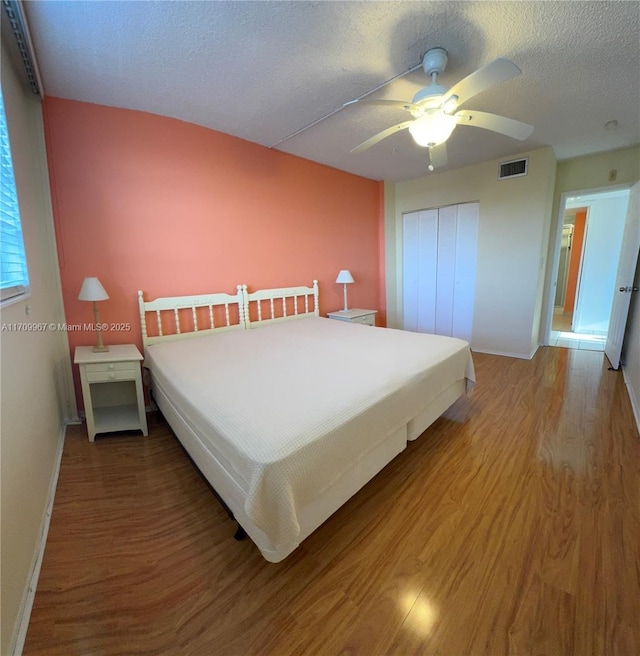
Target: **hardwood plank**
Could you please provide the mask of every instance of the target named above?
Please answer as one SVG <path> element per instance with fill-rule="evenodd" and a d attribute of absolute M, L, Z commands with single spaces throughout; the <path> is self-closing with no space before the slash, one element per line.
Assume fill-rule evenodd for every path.
<path fill-rule="evenodd" d="M 640 654 L 640 442 L 621 373 L 608 371 L 602 352 L 541 348 L 531 361 L 474 354 L 478 383 L 471 397 L 460 400 L 281 564 L 266 563 L 250 540 L 234 541 L 235 526 L 185 454 L 161 416 L 150 416 L 150 435 L 126 434 L 101 437 L 89 445 L 83 426 L 68 428 L 48 541 L 24 651 L 26 655 L 194 654 L 230 656 L 344 655 L 599 656 Z"/>

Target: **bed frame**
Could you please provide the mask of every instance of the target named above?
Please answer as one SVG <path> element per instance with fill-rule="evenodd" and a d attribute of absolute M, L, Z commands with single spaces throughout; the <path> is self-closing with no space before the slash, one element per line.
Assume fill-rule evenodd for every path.
<path fill-rule="evenodd" d="M 319 300 L 318 281 L 314 280 L 311 287 L 302 286 L 271 289 L 248 292 L 246 285 L 238 285 L 236 294 L 221 293 L 202 295 L 158 298 L 152 301 L 144 301 L 143 291 L 138 291 L 138 297 L 143 346 L 145 350 L 149 345 L 161 342 L 189 338 L 231 330 L 251 329 L 282 321 L 299 319 L 319 315 Z M 156 319 L 148 323 L 146 314 L 151 314 Z"/>
<path fill-rule="evenodd" d="M 214 490 L 229 513 L 240 525 L 235 537 L 240 539 L 246 531 L 267 561 L 278 562 L 282 560 L 368 482 L 407 446 L 407 440 L 415 440 L 465 392 L 465 380 L 450 385 L 415 417 L 399 429 L 366 457 L 361 459 L 345 472 L 321 495 L 299 510 L 300 533 L 297 544 L 284 550 L 270 548 L 271 541 L 246 513 L 244 504 L 245 493 L 241 485 L 225 467 L 213 457 L 200 438 L 184 420 L 172 401 L 158 385 L 152 385 L 153 398 L 185 449 Z M 144 302 L 142 290 L 138 292 L 143 344 L 146 352 L 148 346 L 162 341 L 191 338 L 228 330 L 247 330 L 277 322 L 319 316 L 318 285 L 314 279 L 312 287 L 294 287 L 248 292 L 246 285 L 238 285 L 236 294 L 214 294 L 195 296 L 161 298 L 148 302 Z M 147 314 L 154 315 L 155 321 L 147 322 Z M 154 334 L 149 333 L 150 326 L 154 326 Z"/>

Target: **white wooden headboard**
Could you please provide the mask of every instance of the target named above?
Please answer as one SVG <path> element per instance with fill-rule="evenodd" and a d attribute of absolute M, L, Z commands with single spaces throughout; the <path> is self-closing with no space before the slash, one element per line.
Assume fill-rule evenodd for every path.
<path fill-rule="evenodd" d="M 242 286 L 238 285 L 236 294 L 221 293 L 178 297 L 163 297 L 147 302 L 143 301 L 143 291 L 138 291 L 138 296 L 143 345 L 145 349 L 149 345 L 165 341 L 190 338 L 222 331 L 245 329 L 245 302 Z M 154 334 L 150 335 L 147 322 L 147 313 L 155 313 Z"/>
<path fill-rule="evenodd" d="M 318 281 L 314 279 L 312 287 L 301 286 L 260 290 L 248 293 L 247 288 L 243 285 L 243 291 L 245 295 L 245 319 L 246 327 L 250 329 L 276 322 L 297 319 L 314 316 L 319 316 Z"/>
<path fill-rule="evenodd" d="M 138 297 L 143 346 L 145 350 L 149 345 L 165 341 L 190 338 L 224 331 L 250 329 L 276 322 L 319 316 L 319 298 L 318 283 L 315 279 L 311 287 L 301 286 L 260 290 L 249 293 L 246 285 L 238 285 L 236 294 L 219 293 L 202 295 L 158 298 L 152 301 L 144 301 L 143 292 L 138 290 Z M 155 315 L 148 322 L 148 315 Z"/>

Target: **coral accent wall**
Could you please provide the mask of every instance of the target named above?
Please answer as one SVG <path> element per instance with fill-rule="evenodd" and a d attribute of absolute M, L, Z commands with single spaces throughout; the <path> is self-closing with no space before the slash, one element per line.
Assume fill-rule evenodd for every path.
<path fill-rule="evenodd" d="M 585 209 L 575 213 L 573 236 L 571 252 L 567 277 L 567 286 L 565 296 L 564 312 L 568 313 L 572 313 L 574 309 L 577 290 L 579 272 L 585 233 L 587 210 Z"/>
<path fill-rule="evenodd" d="M 234 291 L 237 284 L 247 284 L 250 289 L 307 284 L 319 279 L 321 313 L 342 307 L 342 287 L 334 282 L 339 269 L 350 268 L 356 282 L 349 288 L 349 302 L 354 307 L 381 309 L 384 273 L 381 269 L 381 184 L 195 125 L 146 113 L 48 97 L 44 101 L 45 130 L 66 318 L 69 325 L 92 322 L 91 304 L 76 300 L 84 276 L 98 276 L 111 298 L 99 304 L 101 323 L 130 323 L 130 330 L 104 332 L 105 343 L 141 343 L 136 291 L 141 288 L 149 300 L 159 296 Z M 94 333 L 81 330 L 68 332 L 70 348 L 94 343 Z M 77 400 L 82 404 L 75 370 Z"/>

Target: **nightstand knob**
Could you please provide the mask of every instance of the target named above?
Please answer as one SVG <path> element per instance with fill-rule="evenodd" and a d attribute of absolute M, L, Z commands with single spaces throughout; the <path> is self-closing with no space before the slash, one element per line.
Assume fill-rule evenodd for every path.
<path fill-rule="evenodd" d="M 112 370 L 115 368 L 115 365 L 113 364 L 111 364 L 107 367 Z"/>
<path fill-rule="evenodd" d="M 110 379 L 115 379 L 115 373 L 111 373 L 109 376 Z"/>

